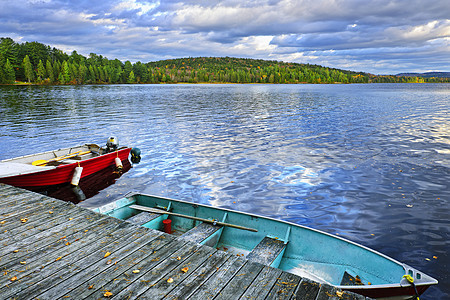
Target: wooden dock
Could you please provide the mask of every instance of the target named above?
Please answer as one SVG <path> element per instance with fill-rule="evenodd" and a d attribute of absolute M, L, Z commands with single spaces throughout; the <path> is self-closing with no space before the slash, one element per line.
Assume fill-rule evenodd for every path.
<path fill-rule="evenodd" d="M 322 284 L 260 264 L 249 261 L 241 257 L 188 241 L 154 230 L 134 225 L 128 222 L 96 213 L 81 207 L 22 189 L 0 184 L 0 299 L 7 299 L 162 299 L 318 299 L 367 299 L 362 296 L 337 290 L 330 286 Z"/>

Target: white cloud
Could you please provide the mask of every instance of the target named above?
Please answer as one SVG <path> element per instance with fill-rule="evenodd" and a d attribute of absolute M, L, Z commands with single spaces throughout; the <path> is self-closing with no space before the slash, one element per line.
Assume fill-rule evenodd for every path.
<path fill-rule="evenodd" d="M 439 68 L 445 72 L 450 68 L 448 61 L 450 30 L 450 1 L 425 2 L 417 0 L 377 0 L 362 2 L 358 0 L 337 1 L 333 0 L 279 0 L 253 1 L 229 0 L 191 1 L 179 2 L 175 0 L 161 1 L 132 0 L 92 1 L 75 3 L 59 0 L 35 1 L 21 4 L 14 1 L 4 1 L 0 13 L 0 36 L 7 36 L 24 41 L 37 41 L 64 49 L 72 49 L 86 55 L 92 52 L 111 58 L 147 61 L 176 57 L 197 56 L 237 56 L 320 64 L 335 67 L 380 73 L 403 71 L 407 68 L 422 69 Z"/>

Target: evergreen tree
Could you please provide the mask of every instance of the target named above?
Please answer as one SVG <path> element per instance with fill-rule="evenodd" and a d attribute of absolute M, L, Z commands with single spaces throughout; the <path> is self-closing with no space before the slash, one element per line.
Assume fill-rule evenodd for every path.
<path fill-rule="evenodd" d="M 126 61 L 124 67 L 124 75 L 127 79 L 129 76 L 131 71 L 133 71 L 133 69 L 132 65 L 130 61 Z"/>
<path fill-rule="evenodd" d="M 45 76 L 45 70 L 44 66 L 41 59 L 40 61 L 39 59 L 38 68 L 37 66 L 37 71 L 38 81 L 40 81 L 44 80 Z"/>
<path fill-rule="evenodd" d="M 61 84 L 66 84 L 70 82 L 70 69 L 69 65 L 67 61 L 64 61 L 62 65 L 62 69 L 60 73 L 61 77 L 60 75 L 61 81 L 60 79 Z"/>
<path fill-rule="evenodd" d="M 14 69 L 12 65 L 9 60 L 10 59 L 7 59 L 4 68 L 4 83 L 11 84 L 15 82 L 15 74 Z"/>
<path fill-rule="evenodd" d="M 134 76 L 134 71 L 131 71 L 128 77 L 128 83 L 136 83 L 135 74 Z"/>
<path fill-rule="evenodd" d="M 33 68 L 32 66 L 29 58 L 28 55 L 26 55 L 23 61 L 23 66 L 25 74 L 25 76 L 29 83 L 32 81 L 34 81 L 34 73 Z"/>
<path fill-rule="evenodd" d="M 52 65 L 50 61 L 48 60 L 47 59 L 46 66 L 46 73 L 48 80 L 49 78 L 50 83 L 54 83 L 55 79 L 55 78 Z"/>
<path fill-rule="evenodd" d="M 88 69 L 88 73 L 87 78 L 88 83 L 94 83 L 95 81 L 95 75 L 94 70 L 91 64 Z"/>

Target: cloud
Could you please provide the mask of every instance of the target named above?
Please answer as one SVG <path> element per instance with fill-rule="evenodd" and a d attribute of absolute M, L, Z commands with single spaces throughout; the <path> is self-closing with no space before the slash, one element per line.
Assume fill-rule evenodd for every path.
<path fill-rule="evenodd" d="M 377 0 L 364 2 L 357 0 L 273 0 L 259 1 L 225 0 L 158 1 L 128 0 L 100 1 L 29 0 L 24 3 L 16 1 L 3 1 L 0 13 L 0 36 L 8 36 L 20 41 L 36 41 L 53 46 L 57 45 L 65 51 L 75 50 L 86 55 L 92 52 L 111 58 L 143 62 L 168 58 L 192 56 L 235 56 L 312 63 L 347 69 L 354 69 L 376 73 L 394 73 L 402 71 L 419 71 L 432 68 L 448 71 L 449 63 L 442 59 L 450 54 L 449 42 L 450 36 L 450 1 L 427 2 L 415 0 Z"/>

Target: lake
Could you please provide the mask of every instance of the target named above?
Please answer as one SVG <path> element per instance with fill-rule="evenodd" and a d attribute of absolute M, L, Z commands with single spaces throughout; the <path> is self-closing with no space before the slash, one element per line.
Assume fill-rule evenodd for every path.
<path fill-rule="evenodd" d="M 408 264 L 438 279 L 439 285 L 428 290 L 421 299 L 442 299 L 450 297 L 450 187 L 450 84 L 285 85 L 178 85 L 17 86 L 0 86 L 0 160 L 8 158 L 90 142 L 104 145 L 110 134 L 118 137 L 120 144 L 141 148 L 142 160 L 111 185 L 79 205 L 92 207 L 109 202 L 130 191 L 136 191 L 258 214 L 309 226 L 350 239 Z"/>

